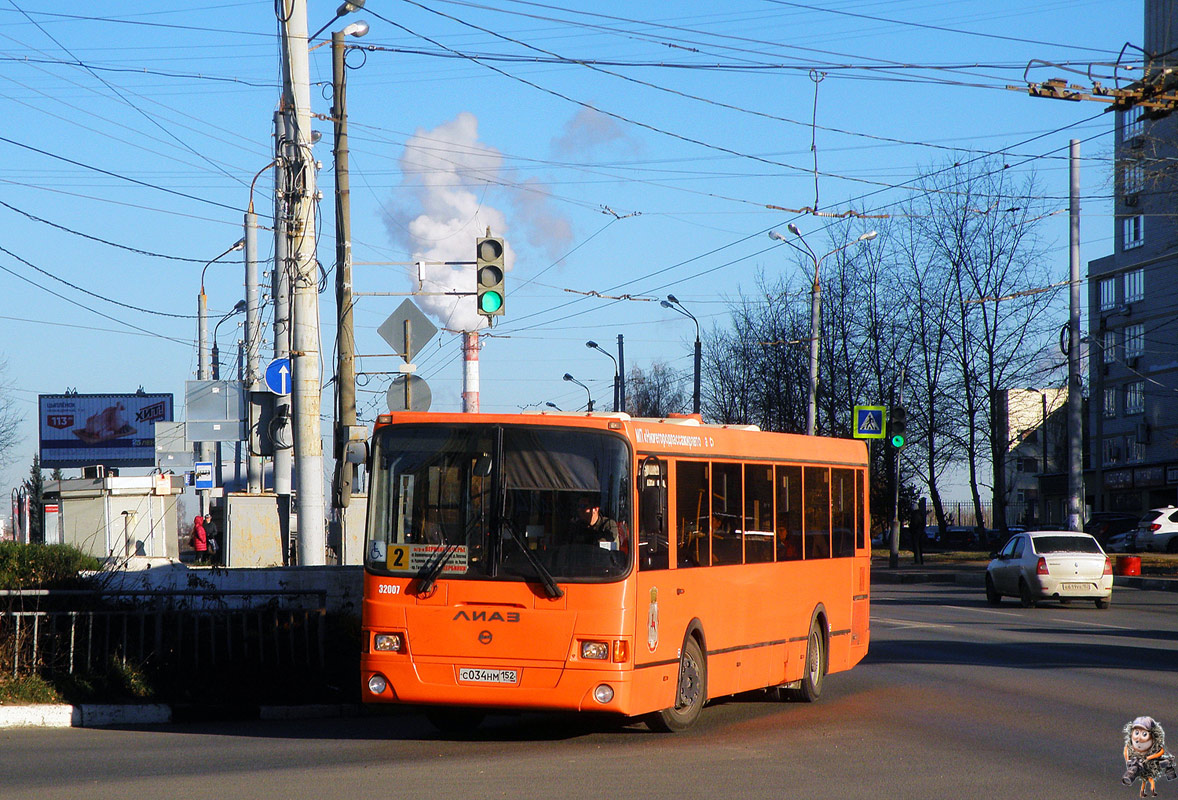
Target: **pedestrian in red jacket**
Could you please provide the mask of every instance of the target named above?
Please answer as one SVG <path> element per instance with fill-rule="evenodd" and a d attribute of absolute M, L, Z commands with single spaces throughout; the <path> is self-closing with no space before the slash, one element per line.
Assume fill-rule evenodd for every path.
<path fill-rule="evenodd" d="M 191 538 L 191 542 L 193 547 L 196 552 L 197 562 L 202 564 L 207 563 L 208 553 L 208 540 L 206 531 L 204 525 L 204 519 L 202 515 L 198 515 L 194 518 Z"/>

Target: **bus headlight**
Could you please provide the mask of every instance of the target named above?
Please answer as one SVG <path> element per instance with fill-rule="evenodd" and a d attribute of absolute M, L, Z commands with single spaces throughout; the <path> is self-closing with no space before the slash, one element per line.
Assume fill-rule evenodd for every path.
<path fill-rule="evenodd" d="M 402 652 L 405 648 L 405 644 L 403 635 L 399 633 L 388 633 L 386 634 L 375 634 L 373 642 L 373 648 L 375 651 L 388 652 Z"/>
<path fill-rule="evenodd" d="M 601 704 L 609 703 L 614 698 L 614 690 L 609 685 L 601 684 L 594 689 L 594 699 Z"/>
<path fill-rule="evenodd" d="M 369 678 L 368 685 L 369 691 L 376 695 L 383 694 L 387 687 L 387 681 L 384 676 L 378 674 L 374 674 Z"/>
<path fill-rule="evenodd" d="M 609 659 L 610 649 L 608 642 L 586 641 L 581 642 L 581 658 L 588 660 L 605 660 Z"/>

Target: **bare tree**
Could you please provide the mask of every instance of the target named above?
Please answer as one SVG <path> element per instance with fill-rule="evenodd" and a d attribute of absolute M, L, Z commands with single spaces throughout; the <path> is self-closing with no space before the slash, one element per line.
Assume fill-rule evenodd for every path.
<path fill-rule="evenodd" d="M 0 359 L 0 465 L 10 463 L 13 451 L 18 442 L 18 427 L 23 418 L 17 408 L 11 385 L 5 378 L 7 367 L 6 361 Z"/>
<path fill-rule="evenodd" d="M 1052 283 L 1037 224 L 1045 213 L 1033 176 L 1018 180 L 991 158 L 931 171 L 920 180 L 923 193 L 907 207 L 908 217 L 925 246 L 923 277 L 952 302 L 941 306 L 942 332 L 929 332 L 928 341 L 949 342 L 954 374 L 943 374 L 938 390 L 951 389 L 948 397 L 956 403 L 958 445 L 968 469 L 971 493 L 979 521 L 982 517 L 978 465 L 988 461 L 992 467 L 995 524 L 1005 529 L 1004 467 L 1006 444 L 1000 430 L 1000 415 L 994 403 L 1001 390 L 1041 377 L 1042 355 L 1059 320 L 1050 316 L 1053 294 L 1039 291 Z"/>
<path fill-rule="evenodd" d="M 645 370 L 635 366 L 631 367 L 627 377 L 626 394 L 626 411 L 633 416 L 660 418 L 672 413 L 683 413 L 691 410 L 691 396 L 685 389 L 687 382 L 686 376 L 670 367 L 664 362 L 655 361 Z"/>

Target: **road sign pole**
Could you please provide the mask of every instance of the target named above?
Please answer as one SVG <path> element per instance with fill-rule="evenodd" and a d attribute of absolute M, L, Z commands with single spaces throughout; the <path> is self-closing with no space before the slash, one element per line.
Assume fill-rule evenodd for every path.
<path fill-rule="evenodd" d="M 901 450 L 893 447 L 889 449 L 893 454 L 894 469 L 892 474 L 893 480 L 893 509 L 891 547 L 889 555 L 889 568 L 894 569 L 899 566 L 899 542 L 900 532 L 899 509 L 900 485 L 900 472 Z M 903 405 L 903 389 L 905 370 L 901 367 L 898 392 L 893 388 L 894 400 L 898 399 L 898 403 L 894 401 L 891 408 Z"/>

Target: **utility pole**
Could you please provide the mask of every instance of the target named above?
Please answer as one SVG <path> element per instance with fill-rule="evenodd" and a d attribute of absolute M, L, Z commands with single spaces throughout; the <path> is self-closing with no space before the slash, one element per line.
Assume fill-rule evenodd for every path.
<path fill-rule="evenodd" d="M 208 344 L 207 301 L 202 279 L 201 291 L 198 297 L 198 363 L 197 378 L 201 381 L 206 381 L 210 379 L 210 357 Z M 198 462 L 211 462 L 213 458 L 213 443 L 200 440 L 195 446 Z M 210 509 L 210 499 L 208 490 L 199 490 L 198 494 L 199 500 L 199 508 L 201 515 L 208 514 Z"/>
<path fill-rule="evenodd" d="M 285 109 L 275 113 L 275 136 L 276 158 L 274 170 L 274 259 L 272 275 L 272 295 L 274 304 L 273 339 L 273 359 L 290 358 L 290 288 L 287 237 L 287 206 L 288 184 L 286 168 L 286 144 L 288 137 Z M 276 495 L 281 547 L 285 565 L 289 560 L 291 495 L 292 491 L 292 468 L 291 401 L 289 395 L 277 395 L 274 400 L 273 414 L 270 434 L 273 441 L 273 489 Z"/>
<path fill-rule="evenodd" d="M 1082 465 L 1082 385 L 1080 369 L 1080 201 L 1079 140 L 1071 139 L 1069 151 L 1070 202 L 1069 207 L 1070 219 L 1069 264 L 1070 270 L 1068 343 L 1068 415 L 1069 419 L 1068 432 L 1068 530 L 1081 531 L 1084 500 Z"/>
<path fill-rule="evenodd" d="M 244 386 L 250 395 L 259 390 L 259 351 L 261 331 L 258 298 L 257 231 L 257 218 L 252 207 L 252 190 L 250 204 L 244 218 L 244 250 L 246 293 L 246 310 Z M 248 452 L 247 485 L 249 494 L 260 494 L 262 490 L 262 464 L 261 457 Z"/>
<path fill-rule="evenodd" d="M 336 391 L 338 402 L 334 441 L 334 450 L 338 478 L 332 505 L 338 509 L 347 505 L 347 500 L 340 497 L 344 494 L 352 495 L 357 466 L 347 462 L 343 453 L 357 420 L 355 392 L 355 374 L 352 281 L 352 259 L 350 235 L 350 189 L 348 167 L 346 92 L 345 31 L 334 31 L 331 38 L 333 93 L 335 188 L 336 242 L 337 362 Z"/>
<path fill-rule="evenodd" d="M 617 390 L 618 394 L 618 406 L 616 410 L 626 412 L 625 368 L 623 334 L 618 334 L 617 338 L 618 346 L 618 386 Z"/>
<path fill-rule="evenodd" d="M 284 70 L 284 104 L 292 124 L 293 140 L 288 140 L 288 165 L 293 192 L 289 200 L 292 206 L 287 234 L 290 245 L 288 257 L 291 261 L 291 306 L 293 329 L 291 349 L 296 495 L 298 518 L 298 564 L 306 566 L 325 565 L 326 546 L 323 481 L 323 448 L 320 418 L 321 410 L 318 285 L 315 232 L 316 173 L 312 153 L 306 0 L 288 0 L 286 20 L 281 23 Z"/>

